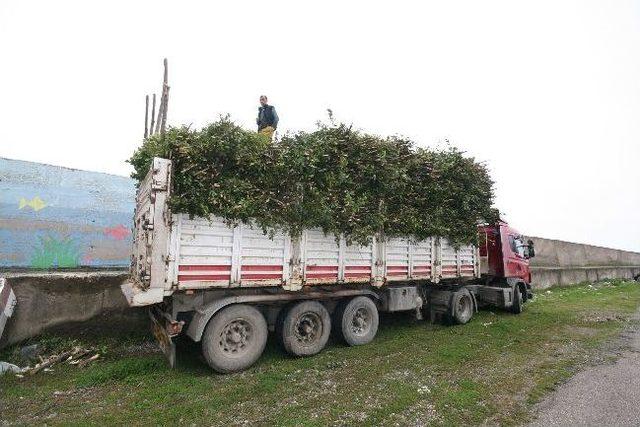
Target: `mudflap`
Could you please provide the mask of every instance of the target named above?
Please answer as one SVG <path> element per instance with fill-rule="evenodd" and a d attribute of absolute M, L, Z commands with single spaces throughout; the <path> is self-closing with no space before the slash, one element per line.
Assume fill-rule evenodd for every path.
<path fill-rule="evenodd" d="M 165 325 L 166 319 L 156 307 L 149 308 L 149 313 L 152 323 L 152 331 L 160 348 L 163 352 L 168 361 L 171 368 L 175 368 L 176 362 L 176 345 L 168 331 Z"/>

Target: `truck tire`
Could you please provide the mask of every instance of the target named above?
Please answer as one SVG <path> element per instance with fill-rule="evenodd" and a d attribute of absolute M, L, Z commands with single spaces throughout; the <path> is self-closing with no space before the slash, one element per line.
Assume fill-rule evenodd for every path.
<path fill-rule="evenodd" d="M 267 325 L 264 317 L 260 311 L 254 307 L 247 305 L 231 305 L 214 315 L 205 328 L 202 340 L 202 349 L 204 357 L 211 368 L 221 373 L 229 373 L 241 371 L 253 365 L 263 353 L 266 344 L 268 332 Z"/>
<path fill-rule="evenodd" d="M 523 297 L 522 292 L 519 285 L 517 283 L 514 287 L 513 292 L 513 302 L 510 311 L 515 314 L 519 314 L 522 313 L 523 309 Z"/>
<path fill-rule="evenodd" d="M 451 300 L 451 315 L 453 323 L 460 324 L 465 324 L 472 318 L 474 311 L 474 301 L 468 289 L 463 288 L 453 293 Z"/>
<path fill-rule="evenodd" d="M 377 307 L 373 301 L 369 298 L 364 296 L 358 296 L 349 301 L 341 311 L 340 326 L 340 334 L 346 343 L 351 346 L 367 344 L 373 340 L 377 332 L 379 323 L 379 316 Z"/>
<path fill-rule="evenodd" d="M 286 313 L 283 318 L 279 335 L 284 349 L 290 354 L 297 356 L 310 356 L 318 353 L 326 346 L 331 330 L 331 322 L 329 313 L 325 307 L 320 303 L 315 301 L 304 301 L 291 306 Z"/>

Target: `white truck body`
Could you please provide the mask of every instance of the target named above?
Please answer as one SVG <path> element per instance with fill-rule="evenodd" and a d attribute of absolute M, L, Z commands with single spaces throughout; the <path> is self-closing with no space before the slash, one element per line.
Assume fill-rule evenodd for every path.
<path fill-rule="evenodd" d="M 138 189 L 134 222 L 134 252 L 132 258 L 132 281 L 122 287 L 131 306 L 152 305 L 177 292 L 211 289 L 225 289 L 277 287 L 292 292 L 319 285 L 369 284 L 379 288 L 393 283 L 420 280 L 435 284 L 444 279 L 456 279 L 467 280 L 479 277 L 479 258 L 477 248 L 465 245 L 455 250 L 444 238 L 430 238 L 419 242 L 408 238 L 388 238 L 372 237 L 372 243 L 366 246 L 348 245 L 344 239 L 325 234 L 319 229 L 306 230 L 297 239 L 281 233 L 265 233 L 260 229 L 247 224 L 228 225 L 221 217 L 191 218 L 185 214 L 175 214 L 170 212 L 167 202 L 171 185 L 171 161 L 155 157 L 151 170 Z"/>

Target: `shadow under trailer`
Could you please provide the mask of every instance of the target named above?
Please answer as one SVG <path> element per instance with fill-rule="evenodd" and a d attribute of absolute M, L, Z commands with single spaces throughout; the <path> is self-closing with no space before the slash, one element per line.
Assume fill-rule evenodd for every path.
<path fill-rule="evenodd" d="M 131 306 L 149 306 L 155 335 L 171 364 L 175 365 L 175 337 L 183 333 L 201 344 L 204 357 L 213 370 L 223 373 L 241 371 L 255 363 L 264 350 L 269 330 L 274 331 L 285 350 L 295 356 L 312 356 L 324 348 L 332 330 L 349 345 L 367 344 L 375 338 L 379 323 L 379 312 L 413 311 L 418 318 L 461 324 L 467 323 L 480 306 L 493 306 L 520 313 L 531 294 L 529 260 L 534 255 L 532 242 L 525 243 L 521 235 L 503 222 L 479 227 L 480 246 L 453 247 L 443 238 L 431 238 L 417 242 L 409 238 L 374 238 L 369 246 L 347 245 L 345 241 L 315 229 L 305 230 L 298 239 L 283 234 L 267 235 L 260 229 L 244 224 L 229 226 L 220 218 L 191 218 L 184 214 L 172 214 L 167 205 L 171 184 L 171 161 L 155 157 L 151 170 L 138 188 L 136 202 L 131 280 L 121 287 Z"/>

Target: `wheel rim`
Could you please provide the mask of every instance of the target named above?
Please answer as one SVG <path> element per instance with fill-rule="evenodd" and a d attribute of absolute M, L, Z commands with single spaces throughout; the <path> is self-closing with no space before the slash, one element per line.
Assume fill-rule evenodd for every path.
<path fill-rule="evenodd" d="M 244 319 L 235 319 L 226 324 L 220 334 L 219 345 L 222 351 L 226 354 L 230 356 L 240 355 L 246 351 L 253 336 L 251 323 Z"/>
<path fill-rule="evenodd" d="M 351 331 L 356 335 L 361 336 L 367 334 L 371 326 L 371 316 L 368 310 L 363 307 L 359 307 L 354 313 L 351 323 Z"/>
<path fill-rule="evenodd" d="M 471 302 L 469 297 L 465 295 L 465 296 L 461 297 L 457 302 L 456 311 L 462 318 L 466 318 L 469 317 L 471 305 Z"/>
<path fill-rule="evenodd" d="M 306 312 L 301 315 L 298 318 L 295 325 L 294 332 L 296 339 L 301 343 L 308 345 L 313 343 L 319 339 L 322 334 L 323 325 L 322 324 L 322 320 L 318 313 L 312 312 Z"/>

